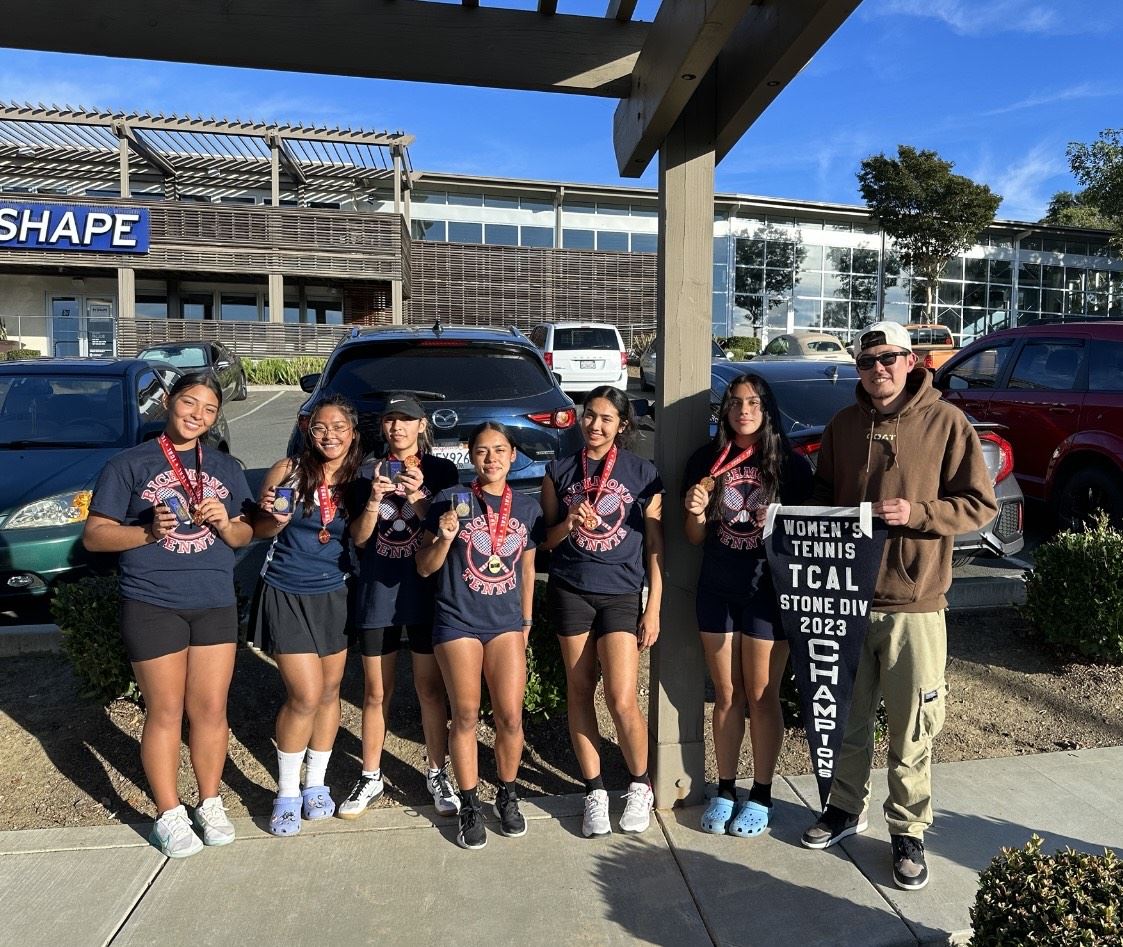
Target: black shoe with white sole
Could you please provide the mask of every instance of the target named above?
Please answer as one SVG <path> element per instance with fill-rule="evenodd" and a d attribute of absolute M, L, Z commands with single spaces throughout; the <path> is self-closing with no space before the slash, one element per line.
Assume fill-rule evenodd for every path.
<path fill-rule="evenodd" d="M 906 890 L 920 890 L 928 884 L 929 874 L 926 864 L 924 845 L 922 839 L 904 835 L 892 835 L 893 878 L 897 887 Z"/>
<path fill-rule="evenodd" d="M 457 844 L 463 848 L 473 850 L 481 849 L 486 846 L 487 839 L 483 816 L 478 806 L 463 805 L 459 813 L 459 828 L 457 838 Z"/>
<path fill-rule="evenodd" d="M 853 815 L 835 806 L 828 804 L 817 822 L 803 833 L 801 841 L 804 847 L 815 849 L 824 849 L 844 838 L 864 831 L 869 827 L 866 815 Z"/>
<path fill-rule="evenodd" d="M 520 837 L 526 834 L 527 826 L 525 818 L 519 810 L 518 798 L 515 793 L 507 791 L 505 787 L 501 787 L 497 795 L 494 805 L 495 813 L 500 823 L 500 830 L 503 835 L 509 837 Z"/>

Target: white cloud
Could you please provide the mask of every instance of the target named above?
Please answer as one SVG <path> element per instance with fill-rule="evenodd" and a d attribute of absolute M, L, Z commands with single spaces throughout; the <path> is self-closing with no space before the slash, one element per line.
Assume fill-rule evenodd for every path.
<path fill-rule="evenodd" d="M 1063 157 L 1063 150 L 1054 140 L 1040 142 L 1020 159 L 999 169 L 982 168 L 972 175 L 972 179 L 984 181 L 1003 199 L 998 212 L 999 218 L 1028 221 L 1036 221 L 1044 214 L 1049 200 L 1059 187 L 1058 177 L 1068 173 L 1068 166 Z"/>
<path fill-rule="evenodd" d="M 984 36 L 999 32 L 1015 32 L 1051 35 L 1097 32 L 1105 28 L 1104 17 L 1112 15 L 1103 11 L 1102 4 L 1093 7 L 1091 3 L 1069 3 L 1062 12 L 1059 4 L 1038 2 L 1034 0 L 879 0 L 865 9 L 866 15 L 899 15 L 925 17 L 939 20 L 956 33 L 967 36 Z"/>
<path fill-rule="evenodd" d="M 980 113 L 983 116 L 995 116 L 1021 110 L 1032 109 L 1064 102 L 1076 101 L 1089 99 L 1120 96 L 1123 92 L 1117 85 L 1099 85 L 1088 82 L 1078 84 L 1049 92 L 1041 92 L 1003 106 Z"/>

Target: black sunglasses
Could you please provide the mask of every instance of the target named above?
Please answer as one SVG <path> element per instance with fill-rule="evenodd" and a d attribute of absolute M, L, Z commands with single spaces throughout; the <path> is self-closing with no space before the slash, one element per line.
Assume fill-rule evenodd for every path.
<path fill-rule="evenodd" d="M 859 370 L 868 370 L 874 367 L 875 363 L 879 363 L 884 366 L 888 367 L 893 365 L 898 358 L 905 357 L 913 353 L 905 351 L 893 351 L 879 354 L 880 355 L 865 355 L 859 356 L 856 360 L 856 365 Z"/>

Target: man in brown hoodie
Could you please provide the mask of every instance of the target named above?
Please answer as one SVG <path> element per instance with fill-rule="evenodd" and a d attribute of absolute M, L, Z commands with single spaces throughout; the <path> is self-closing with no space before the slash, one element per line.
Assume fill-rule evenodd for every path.
<path fill-rule="evenodd" d="M 928 884 L 922 833 L 931 823 L 931 748 L 945 718 L 946 610 L 954 536 L 989 523 L 997 512 L 992 480 L 977 437 L 966 416 L 932 388 L 930 373 L 917 363 L 907 331 L 898 323 L 878 322 L 863 331 L 854 344 L 859 375 L 855 404 L 838 412 L 825 429 L 818 461 L 813 502 L 846 506 L 872 501 L 872 510 L 890 526 L 872 603 L 870 624 L 855 680 L 853 700 L 828 804 L 817 822 L 802 835 L 803 845 L 821 849 L 867 828 L 875 717 L 879 696 L 884 696 L 888 723 L 888 796 L 883 809 L 892 838 L 893 878 L 898 887 L 913 891 Z"/>

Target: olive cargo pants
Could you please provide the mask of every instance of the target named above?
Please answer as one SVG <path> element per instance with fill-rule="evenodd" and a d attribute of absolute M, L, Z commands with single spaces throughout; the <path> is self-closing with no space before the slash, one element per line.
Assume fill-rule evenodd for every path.
<path fill-rule="evenodd" d="M 875 720 L 879 697 L 884 696 L 888 726 L 888 797 L 883 807 L 890 834 L 920 837 L 932 822 L 931 777 L 932 742 L 944 725 L 946 702 L 945 670 L 947 646 L 944 613 L 890 613 L 873 611 L 854 684 L 853 701 L 828 802 L 853 815 L 866 811 L 870 795 L 870 775 L 873 756 Z"/>

